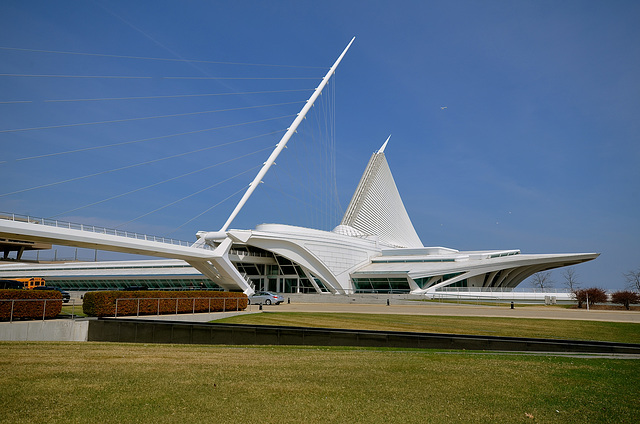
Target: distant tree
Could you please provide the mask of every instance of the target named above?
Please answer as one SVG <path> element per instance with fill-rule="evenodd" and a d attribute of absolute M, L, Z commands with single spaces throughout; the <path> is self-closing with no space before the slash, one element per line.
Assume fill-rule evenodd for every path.
<path fill-rule="evenodd" d="M 586 301 L 586 290 L 584 289 L 577 289 L 572 292 L 572 296 L 574 297 L 578 304 L 578 308 L 582 308 L 583 303 L 587 302 Z"/>
<path fill-rule="evenodd" d="M 640 303 L 640 294 L 632 291 L 616 291 L 611 296 L 612 303 L 620 304 L 624 305 L 627 310 L 630 310 L 630 304 Z"/>
<path fill-rule="evenodd" d="M 563 275 L 565 285 L 571 292 L 575 292 L 576 290 L 580 288 L 580 284 L 577 280 L 577 273 L 573 267 L 569 267 L 564 270 Z"/>
<path fill-rule="evenodd" d="M 639 269 L 630 271 L 626 273 L 624 273 L 624 276 L 627 282 L 628 286 L 628 288 L 634 291 L 639 292 L 640 292 L 640 267 Z"/>
<path fill-rule="evenodd" d="M 543 289 L 553 287 L 553 282 L 551 279 L 551 270 L 546 272 L 539 272 L 534 274 L 531 278 L 531 285 L 535 288 Z"/>
<path fill-rule="evenodd" d="M 583 303 L 588 302 L 589 305 L 593 305 L 597 303 L 603 303 L 607 301 L 607 296 L 606 292 L 602 289 L 593 287 L 595 288 L 579 289 L 574 291 L 573 294 L 578 303 L 578 308 L 581 308 Z"/>

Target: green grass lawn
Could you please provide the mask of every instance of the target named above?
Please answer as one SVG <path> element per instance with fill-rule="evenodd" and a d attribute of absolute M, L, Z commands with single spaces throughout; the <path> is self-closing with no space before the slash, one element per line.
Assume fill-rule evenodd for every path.
<path fill-rule="evenodd" d="M 264 313 L 242 315 L 215 321 L 225 323 L 274 325 L 357 329 L 464 334 L 506 336 L 517 337 L 551 338 L 608 341 L 631 343 L 640 343 L 640 324 L 590 321 L 516 318 L 435 316 L 382 314 L 281 312 L 264 312 Z"/>
<path fill-rule="evenodd" d="M 61 314 L 59 315 L 68 316 L 72 316 L 70 315 L 81 317 L 86 317 L 86 316 L 83 312 L 82 305 L 75 305 L 63 304 Z"/>
<path fill-rule="evenodd" d="M 382 349 L 275 347 L 239 347 L 89 343 L 0 342 L 0 423 L 381 423 L 574 423 L 637 423 L 640 416 L 639 360 L 601 359 Z"/>

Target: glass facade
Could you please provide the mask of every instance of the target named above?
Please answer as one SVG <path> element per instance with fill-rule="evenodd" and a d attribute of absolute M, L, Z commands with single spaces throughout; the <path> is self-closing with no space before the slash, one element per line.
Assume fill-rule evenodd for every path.
<path fill-rule="evenodd" d="M 199 289 L 222 290 L 219 286 L 202 275 L 198 274 L 187 263 L 175 262 L 170 264 L 146 262 L 133 265 L 126 264 L 100 265 L 95 267 L 84 264 L 63 268 L 53 267 L 39 268 L 44 271 L 56 271 L 73 275 L 64 276 L 59 274 L 53 277 L 46 277 L 48 284 L 71 290 L 81 290 L 120 289 L 132 286 L 144 286 L 154 289 Z M 282 293 L 301 293 L 330 292 L 329 288 L 317 276 L 306 271 L 299 265 L 284 257 L 256 247 L 235 244 L 230 251 L 230 259 L 239 272 L 251 281 L 256 291 L 272 291 Z M 372 271 L 368 273 L 355 274 L 351 279 L 354 291 L 358 293 L 410 293 L 414 281 L 423 290 L 435 285 L 460 276 L 463 272 L 431 276 L 412 280 L 403 272 Z M 434 259 L 387 258 L 373 262 L 446 262 L 452 259 Z M 468 287 L 468 281 L 464 279 L 446 287 Z M 500 277 L 501 272 L 497 272 L 494 281 Z M 500 255 L 518 254 L 512 251 Z M 98 270 L 102 275 L 90 275 Z"/>
<path fill-rule="evenodd" d="M 126 265 L 102 266 L 94 268 L 85 265 L 76 267 L 56 268 L 41 268 L 48 271 L 73 272 L 82 270 L 83 276 L 51 276 L 46 278 L 47 284 L 71 290 L 117 290 L 132 286 L 143 286 L 153 289 L 201 289 L 222 290 L 219 286 L 204 276 L 200 275 L 181 275 L 179 268 L 184 269 L 186 274 L 192 271 L 191 266 L 187 264 L 166 265 L 141 264 L 139 265 Z M 247 276 L 258 291 L 273 291 L 283 293 L 304 293 L 329 292 L 326 286 L 315 276 L 305 273 L 300 266 L 285 258 L 267 251 L 258 248 L 247 246 L 234 246 L 230 252 L 232 261 L 240 273 Z M 148 269 L 155 274 L 162 268 L 175 275 L 167 276 L 144 275 L 144 270 Z M 112 275 L 88 275 L 98 269 L 102 271 L 112 270 Z M 252 261 L 251 257 L 262 258 Z"/>
<path fill-rule="evenodd" d="M 377 277 L 373 278 L 351 278 L 354 285 L 354 289 L 356 293 L 408 293 L 410 289 L 409 283 L 406 277 Z"/>
<path fill-rule="evenodd" d="M 143 276 L 134 278 L 110 278 L 74 279 L 62 277 L 46 277 L 47 285 L 69 290 L 91 291 L 92 290 L 118 290 L 132 286 L 144 286 L 151 289 L 174 290 L 191 290 L 195 289 L 214 290 L 222 290 L 222 288 L 205 277 L 183 278 L 178 277 L 174 278 L 154 278 L 150 276 Z"/>
<path fill-rule="evenodd" d="M 234 262 L 234 264 L 240 272 L 248 276 L 258 291 L 272 291 L 282 293 L 314 293 L 318 291 L 310 279 L 311 277 L 321 292 L 329 292 L 325 285 L 312 275 L 308 276 L 300 266 L 281 256 L 264 251 L 258 251 L 255 247 L 250 255 L 268 257 L 272 257 L 275 263 L 267 264 Z M 234 253 L 240 251 L 236 249 Z"/>
<path fill-rule="evenodd" d="M 440 276 L 432 276 L 428 277 L 420 278 L 414 280 L 420 288 L 424 289 L 451 279 L 463 274 L 465 272 L 461 272 L 457 273 L 447 274 Z M 467 287 L 467 278 L 451 285 L 446 287 Z"/>

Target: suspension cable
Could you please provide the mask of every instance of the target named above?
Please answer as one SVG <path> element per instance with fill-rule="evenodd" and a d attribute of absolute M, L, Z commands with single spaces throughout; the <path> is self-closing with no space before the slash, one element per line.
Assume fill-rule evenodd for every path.
<path fill-rule="evenodd" d="M 33 103 L 33 101 L 29 100 L 17 100 L 13 101 L 0 101 L 0 104 L 14 104 L 29 103 Z"/>
<path fill-rule="evenodd" d="M 296 115 L 288 115 L 236 124 L 221 126 L 166 135 L 116 143 L 71 150 L 27 157 L 15 159 L 13 161 L 22 161 L 42 158 L 81 152 L 101 149 L 138 143 L 148 141 L 168 138 L 172 137 L 199 133 L 251 124 L 286 118 L 289 118 Z M 220 147 L 225 146 L 239 142 L 238 140 L 217 145 L 214 147 Z M 274 132 L 258 135 L 257 137 L 274 134 L 283 130 L 279 130 Z M 4 161 L 0 161 L 0 164 L 11 162 L 8 160 Z"/>
<path fill-rule="evenodd" d="M 0 194 L 0 197 L 4 197 L 29 191 L 53 186 L 97 176 L 145 165 L 160 162 L 166 160 L 184 156 L 212 149 L 219 146 L 210 146 L 204 148 L 160 158 L 133 164 L 85 175 L 47 184 L 2 194 Z M 247 140 L 256 138 L 255 136 L 247 138 Z"/>
<path fill-rule="evenodd" d="M 9 77 L 24 77 L 47 78 L 71 78 L 94 79 L 152 79 L 155 77 L 149 76 L 137 76 L 115 75 L 80 75 L 58 74 L 30 74 L 8 73 L 0 73 L 0 76 Z"/>
<path fill-rule="evenodd" d="M 296 101 L 294 102 L 288 102 L 264 105 L 249 106 L 233 108 L 193 112 L 174 114 L 150 116 L 146 117 L 128 118 L 114 120 L 98 121 L 82 123 L 65 124 L 48 126 L 24 128 L 0 130 L 0 133 L 18 132 L 47 129 L 72 127 L 110 123 L 114 123 L 136 121 L 151 119 L 174 117 L 190 116 L 203 114 L 252 109 L 304 103 L 304 101 Z"/>
<path fill-rule="evenodd" d="M 251 184 L 248 184 L 244 186 L 239 190 L 233 193 L 224 199 L 194 217 L 188 220 L 167 234 L 171 234 L 171 233 L 176 231 L 180 228 L 198 218 L 223 203 L 246 190 L 250 185 Z"/>
<path fill-rule="evenodd" d="M 262 165 L 258 165 L 246 170 L 239 173 L 233 176 L 221 181 L 202 189 L 192 193 L 179 199 L 164 205 L 151 211 L 141 215 L 126 222 L 120 224 L 115 227 L 118 228 L 161 210 L 178 203 L 189 198 L 206 191 L 212 188 L 222 184 L 255 169 L 259 168 Z"/>
<path fill-rule="evenodd" d="M 153 79 L 158 78 L 168 80 L 318 80 L 318 77 L 238 77 L 234 76 L 218 77 L 206 76 L 208 77 L 190 76 L 162 76 L 158 77 L 150 76 L 113 75 L 82 75 L 60 74 L 31 74 L 9 73 L 0 73 L 0 77 L 20 77 L 43 78 L 69 78 L 92 79 Z"/>
<path fill-rule="evenodd" d="M 104 199 L 94 202 L 59 213 L 48 218 L 54 218 L 72 212 L 99 204 L 147 189 L 194 174 L 228 163 L 253 155 L 262 152 L 271 148 L 273 146 L 268 146 L 268 147 L 224 161 L 193 171 L 186 173 L 152 184 L 142 187 Z"/>
<path fill-rule="evenodd" d="M 92 98 L 68 99 L 57 99 L 43 100 L 43 102 L 73 102 L 96 101 L 123 100 L 143 100 L 154 99 L 177 98 L 196 97 L 219 96 L 239 95 L 284 93 L 291 92 L 303 92 L 314 91 L 311 89 L 289 89 L 287 90 L 277 90 L 263 91 L 241 92 L 214 93 L 192 94 L 163 95 L 157 96 L 142 96 L 120 97 Z M 21 103 L 32 102 L 30 101 L 16 101 L 12 102 L 0 102 L 1 103 Z"/>
<path fill-rule="evenodd" d="M 201 60 L 174 58 L 164 58 L 122 55 L 107 54 L 95 53 L 76 52 L 62 51 L 57 51 L 38 49 L 8 47 L 0 46 L 0 49 L 5 50 L 21 51 L 28 52 L 61 54 L 87 56 L 100 57 L 117 58 L 132 59 L 151 60 L 171 62 L 198 63 L 218 64 L 227 65 L 255 66 L 274 67 L 296 68 L 319 69 L 327 69 L 324 67 L 311 66 L 289 65 L 266 64 L 254 63 L 230 62 Z"/>
<path fill-rule="evenodd" d="M 237 76 L 229 77 L 218 77 L 208 76 L 204 77 L 196 76 L 167 76 L 165 77 L 161 77 L 162 79 L 171 80 L 318 80 L 318 77 L 235 77 Z"/>

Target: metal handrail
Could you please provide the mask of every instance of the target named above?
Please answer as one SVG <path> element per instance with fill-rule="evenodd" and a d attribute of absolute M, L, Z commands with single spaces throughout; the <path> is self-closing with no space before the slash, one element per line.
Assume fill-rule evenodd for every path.
<path fill-rule="evenodd" d="M 60 228 L 71 229 L 96 233 L 149 241 L 159 242 L 168 244 L 184 246 L 192 246 L 193 242 L 186 241 L 158 236 L 149 235 L 97 226 L 69 222 L 46 218 L 41 218 L 11 213 L 6 213 L 0 212 L 0 219 L 55 227 Z M 209 248 L 206 244 L 202 248 Z"/>
<path fill-rule="evenodd" d="M 63 299 L 0 299 L 0 302 L 11 302 L 11 307 L 10 318 L 9 322 L 11 323 L 13 322 L 13 318 L 15 302 L 43 302 L 44 300 L 42 320 L 44 321 L 46 317 L 46 313 L 47 301 L 63 302 Z"/>
<path fill-rule="evenodd" d="M 266 257 L 270 257 L 274 256 L 270 253 L 264 252 L 259 252 L 249 251 L 237 249 L 230 249 L 229 254 L 231 254 L 239 256 L 245 256 Z"/>
<path fill-rule="evenodd" d="M 236 300 L 236 311 L 239 311 L 239 303 L 240 299 L 245 299 L 245 297 L 199 297 L 187 298 L 183 297 L 169 298 L 149 298 L 145 297 L 143 298 L 120 298 L 116 299 L 114 317 L 117 318 L 118 306 L 118 301 L 130 301 L 134 300 L 137 301 L 136 316 L 140 317 L 140 300 L 157 300 L 157 315 L 160 315 L 160 300 L 175 300 L 176 305 L 175 314 L 173 315 L 179 315 L 178 310 L 178 305 L 180 300 L 192 300 L 193 308 L 191 314 L 195 314 L 195 300 L 209 300 L 208 309 L 208 313 L 211 313 L 211 300 L 223 300 L 223 312 L 226 312 L 226 300 Z"/>
<path fill-rule="evenodd" d="M 562 288 L 546 288 L 542 289 L 538 288 L 532 288 L 518 287 L 514 288 L 492 287 L 445 287 L 436 288 L 434 292 L 455 292 L 474 293 L 478 292 L 487 293 L 547 293 L 551 294 L 556 293 L 571 293 L 571 290 Z"/>

